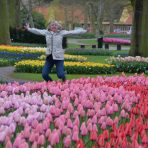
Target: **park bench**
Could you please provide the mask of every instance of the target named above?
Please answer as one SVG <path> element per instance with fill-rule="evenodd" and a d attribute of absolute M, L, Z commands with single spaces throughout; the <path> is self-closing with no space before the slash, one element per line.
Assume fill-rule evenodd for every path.
<path fill-rule="evenodd" d="M 117 49 L 117 50 L 121 50 L 123 44 L 124 45 L 130 45 L 130 43 L 131 45 L 130 40 L 121 39 L 111 38 L 105 38 L 101 37 L 103 38 L 98 38 L 98 48 L 103 48 L 103 43 L 105 48 L 105 49 L 109 49 L 109 45 L 116 45 Z"/>
<path fill-rule="evenodd" d="M 122 45 L 130 45 L 130 40 L 121 39 L 111 38 L 104 38 L 102 37 L 97 39 L 98 46 L 94 44 L 80 44 L 80 48 L 85 49 L 86 45 L 88 47 L 89 46 L 90 47 L 91 46 L 93 48 L 103 48 L 103 44 L 104 44 L 104 48 L 107 49 L 109 49 L 109 46 L 112 45 L 116 45 L 116 49 L 119 50 L 123 49 L 122 48 Z"/>
<path fill-rule="evenodd" d="M 130 40 L 123 39 L 109 38 L 104 38 L 103 41 L 105 49 L 109 49 L 109 45 L 111 44 L 112 45 L 116 45 L 117 49 L 117 50 L 121 50 L 123 44 L 124 45 L 130 45 L 131 41 L 130 43 Z"/>

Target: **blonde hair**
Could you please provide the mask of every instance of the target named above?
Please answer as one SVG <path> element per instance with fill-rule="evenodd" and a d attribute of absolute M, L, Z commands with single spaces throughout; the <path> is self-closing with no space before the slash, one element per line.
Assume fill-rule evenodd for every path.
<path fill-rule="evenodd" d="M 57 21 L 52 21 L 48 23 L 47 30 L 51 31 L 50 30 L 51 25 L 56 24 L 58 27 L 58 31 L 61 31 L 63 29 L 61 23 L 60 23 Z"/>

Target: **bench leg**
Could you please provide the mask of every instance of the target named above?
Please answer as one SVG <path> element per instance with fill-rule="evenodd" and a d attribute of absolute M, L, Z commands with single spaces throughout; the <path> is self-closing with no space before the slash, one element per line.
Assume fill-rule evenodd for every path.
<path fill-rule="evenodd" d="M 92 45 L 92 48 L 96 48 L 96 45 Z"/>
<path fill-rule="evenodd" d="M 121 44 L 117 44 L 117 50 L 121 50 Z"/>
<path fill-rule="evenodd" d="M 109 49 L 109 44 L 105 44 L 105 49 Z"/>
<path fill-rule="evenodd" d="M 85 45 L 80 45 L 80 48 L 85 48 Z"/>

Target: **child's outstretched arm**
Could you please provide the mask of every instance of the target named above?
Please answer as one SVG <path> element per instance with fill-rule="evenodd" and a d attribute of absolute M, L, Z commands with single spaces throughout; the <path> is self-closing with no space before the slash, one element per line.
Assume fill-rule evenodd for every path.
<path fill-rule="evenodd" d="M 70 30 L 71 31 L 63 30 L 62 33 L 64 35 L 68 35 L 79 34 L 83 34 L 87 32 L 88 31 L 82 28 L 78 28 L 80 29 Z"/>
<path fill-rule="evenodd" d="M 26 30 L 37 35 L 41 35 L 45 36 L 48 31 L 46 29 L 42 29 L 30 28 L 28 23 L 26 26 L 24 26 Z"/>

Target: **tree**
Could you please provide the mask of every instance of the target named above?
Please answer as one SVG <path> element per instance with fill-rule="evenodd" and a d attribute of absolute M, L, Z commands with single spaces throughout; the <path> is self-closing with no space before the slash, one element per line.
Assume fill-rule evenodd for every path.
<path fill-rule="evenodd" d="M 10 0 L 8 4 L 8 9 L 9 7 L 8 11 L 9 9 L 9 24 L 11 28 L 21 27 L 20 26 L 20 0 Z"/>
<path fill-rule="evenodd" d="M 134 17 L 133 21 L 132 36 L 132 42 L 131 49 L 129 53 L 130 55 L 134 56 L 141 55 L 139 56 L 144 56 L 144 57 L 148 56 L 148 28 L 147 30 L 148 22 L 148 14 L 147 16 L 148 1 L 146 0 L 132 0 L 132 2 L 134 9 Z"/>
<path fill-rule="evenodd" d="M 8 11 L 6 10 L 8 10 L 7 6 L 8 8 L 7 1 L 8 0 L 1 0 L 0 3 L 0 44 L 10 44 L 10 39 L 9 26 Z"/>

